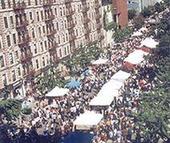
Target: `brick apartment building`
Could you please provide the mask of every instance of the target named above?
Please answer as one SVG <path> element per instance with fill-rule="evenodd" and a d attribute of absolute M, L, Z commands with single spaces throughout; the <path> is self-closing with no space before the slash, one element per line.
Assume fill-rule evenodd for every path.
<path fill-rule="evenodd" d="M 102 46 L 104 36 L 103 35 L 103 22 L 101 12 L 101 0 L 0 0 L 0 90 L 2 91 L 6 84 L 13 93 L 16 88 L 21 88 L 23 81 L 27 78 L 33 77 L 46 68 L 52 63 L 58 63 L 61 59 L 66 57 L 72 53 L 75 49 L 80 47 L 80 45 L 86 45 L 90 42 L 99 41 Z"/>
<path fill-rule="evenodd" d="M 122 28 L 126 27 L 128 24 L 128 13 L 127 0 L 112 0 L 113 8 L 114 20 L 117 24 L 118 22 L 119 27 Z"/>

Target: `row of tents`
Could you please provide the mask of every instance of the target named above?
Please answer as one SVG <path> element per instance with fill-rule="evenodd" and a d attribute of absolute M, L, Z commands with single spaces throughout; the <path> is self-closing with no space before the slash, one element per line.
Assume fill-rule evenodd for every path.
<path fill-rule="evenodd" d="M 110 80 L 105 84 L 103 86 L 97 95 L 90 101 L 89 105 L 92 107 L 108 107 L 114 100 L 114 98 L 119 96 L 120 94 L 121 89 L 124 85 L 124 83 L 128 80 L 131 75 L 129 72 L 127 72 L 120 70 L 112 76 Z M 123 67 L 129 70 L 132 70 L 136 65 L 140 65 L 144 60 L 144 57 L 149 54 L 150 51 L 155 48 L 159 43 L 154 40 L 153 38 L 149 37 L 147 37 L 141 42 L 141 46 L 128 55 L 127 59 L 126 57 L 123 63 Z M 75 129 L 81 130 L 85 130 L 89 129 L 94 126 L 95 126 L 102 120 L 103 116 L 103 114 L 96 113 L 95 111 L 85 111 L 84 113 L 77 117 L 73 124 L 74 124 Z M 65 87 L 67 88 L 61 88 L 57 87 L 47 94 L 46 97 L 59 97 L 68 94 L 69 90 L 68 88 L 80 87 L 80 82 L 77 80 L 71 80 Z M 108 63 L 109 59 L 99 59 L 90 63 L 93 65 L 109 64 Z M 140 36 L 142 33 L 138 31 L 136 34 L 134 32 L 134 36 Z"/>
<path fill-rule="evenodd" d="M 131 74 L 128 72 L 124 72 L 126 71 L 119 70 L 118 72 L 113 75 L 109 81 L 105 84 L 103 86 L 97 95 L 90 101 L 89 105 L 92 107 L 107 107 L 111 105 L 114 100 L 114 98 L 119 96 L 120 94 L 121 89 L 124 85 L 126 81 L 130 78 Z M 144 56 L 148 55 L 150 50 L 154 49 L 159 43 L 150 37 L 148 37 L 144 40 L 143 40 L 140 47 L 129 54 L 127 58 L 125 58 L 123 66 L 131 70 L 137 65 L 140 65 L 144 60 Z M 82 130 L 88 130 L 97 125 L 98 125 L 103 118 L 103 114 L 96 113 L 95 111 L 85 111 L 84 113 L 77 117 L 73 124 L 74 124 L 75 129 Z M 138 35 L 139 37 L 139 32 L 135 35 Z M 102 64 L 104 64 L 104 62 L 99 63 Z"/>

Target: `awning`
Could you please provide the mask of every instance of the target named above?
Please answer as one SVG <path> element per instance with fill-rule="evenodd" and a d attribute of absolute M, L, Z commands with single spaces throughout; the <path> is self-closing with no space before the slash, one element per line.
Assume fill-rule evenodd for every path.
<path fill-rule="evenodd" d="M 93 111 L 86 111 L 82 114 L 79 114 L 81 115 L 77 117 L 77 118 L 73 123 L 76 128 L 76 129 L 81 130 L 88 130 L 95 126 L 99 124 L 103 117 L 103 115 L 95 112 Z"/>
<path fill-rule="evenodd" d="M 107 91 L 103 92 L 104 91 L 99 92 L 99 94 L 90 101 L 89 105 L 92 106 L 110 106 L 114 99 L 114 97 L 118 97 L 119 95 L 118 90 L 114 90 L 110 91 L 111 90 Z"/>
<path fill-rule="evenodd" d="M 142 32 L 138 31 L 136 33 L 135 31 L 132 35 L 132 37 L 142 36 L 144 34 Z"/>
<path fill-rule="evenodd" d="M 124 83 L 119 81 L 113 80 L 111 79 L 110 81 L 105 84 L 104 85 L 102 88 L 103 91 L 108 90 L 109 92 L 110 89 L 115 90 L 120 90 L 123 85 L 124 85 Z"/>
<path fill-rule="evenodd" d="M 124 82 L 130 77 L 130 73 L 125 72 L 121 70 L 119 71 L 112 76 L 111 79 L 122 82 Z"/>
<path fill-rule="evenodd" d="M 64 86 L 67 87 L 70 89 L 72 89 L 76 88 L 76 89 L 80 87 L 80 81 L 79 81 L 75 79 L 71 79 L 70 82 L 69 82 Z"/>
<path fill-rule="evenodd" d="M 55 88 L 48 93 L 47 92 L 46 97 L 61 97 L 67 94 L 68 94 L 69 90 L 70 89 L 63 88 L 59 88 L 57 85 Z"/>
<path fill-rule="evenodd" d="M 159 43 L 160 42 L 156 42 L 153 38 L 149 37 L 148 37 L 144 39 L 141 43 L 140 47 L 145 46 L 152 49 L 155 48 L 156 48 L 156 47 Z"/>
<path fill-rule="evenodd" d="M 94 66 L 95 65 L 106 64 L 108 61 L 108 59 L 103 59 L 99 58 L 98 60 L 91 62 Z"/>
<path fill-rule="evenodd" d="M 124 62 L 127 62 L 131 64 L 136 65 L 140 64 L 144 59 L 144 56 L 147 55 L 148 55 L 148 53 L 143 51 L 144 50 L 135 50 L 135 51 L 129 54 L 127 58 L 125 58 Z"/>
<path fill-rule="evenodd" d="M 139 32 L 144 32 L 149 30 L 145 27 L 143 27 L 139 29 Z"/>

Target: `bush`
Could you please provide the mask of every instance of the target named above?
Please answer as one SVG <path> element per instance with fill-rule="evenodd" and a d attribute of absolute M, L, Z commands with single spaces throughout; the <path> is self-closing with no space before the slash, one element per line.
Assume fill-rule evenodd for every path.
<path fill-rule="evenodd" d="M 146 17 L 144 18 L 148 17 L 152 15 L 151 7 L 147 7 L 147 9 L 145 6 L 141 13 L 143 16 L 144 17 Z"/>
<path fill-rule="evenodd" d="M 133 19 L 136 15 L 136 10 L 134 9 L 132 9 L 128 11 L 128 17 L 130 20 Z"/>
<path fill-rule="evenodd" d="M 133 21 L 133 24 L 136 29 L 140 29 L 144 24 L 144 17 L 141 15 L 139 15 L 135 17 Z"/>
<path fill-rule="evenodd" d="M 121 29 L 115 29 L 115 32 L 113 36 L 114 37 L 114 41 L 117 42 L 121 42 L 126 38 L 132 33 L 132 28 L 131 30 L 128 26 L 127 28 Z"/>
<path fill-rule="evenodd" d="M 157 2 L 154 6 L 156 12 L 158 12 L 158 13 L 164 10 L 164 6 L 161 4 Z"/>
<path fill-rule="evenodd" d="M 20 111 L 24 114 L 29 115 L 32 113 L 32 109 L 30 108 L 24 108 Z"/>

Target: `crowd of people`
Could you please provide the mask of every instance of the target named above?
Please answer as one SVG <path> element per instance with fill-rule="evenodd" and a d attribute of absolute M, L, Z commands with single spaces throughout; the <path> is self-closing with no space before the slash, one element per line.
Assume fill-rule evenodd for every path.
<path fill-rule="evenodd" d="M 91 110 L 89 103 L 92 99 L 106 82 L 112 77 L 112 75 L 122 67 L 123 61 L 133 50 L 139 48 L 142 40 L 147 36 L 147 32 L 145 30 L 142 36 L 135 37 L 131 37 L 127 39 L 121 43 L 115 44 L 108 49 L 109 53 L 105 56 L 110 59 L 109 63 L 105 65 L 101 65 L 95 66 L 90 65 L 87 69 L 91 71 L 91 74 L 79 78 L 81 84 L 80 88 L 71 89 L 68 94 L 63 97 L 56 99 L 49 99 L 43 98 L 38 101 L 34 101 L 35 105 L 32 112 L 32 115 L 27 119 L 23 117 L 20 119 L 19 126 L 3 132 L 7 135 L 4 138 L 8 139 L 7 142 L 35 143 L 42 142 L 57 142 L 60 140 L 70 132 L 72 131 L 73 125 L 73 121 L 81 114 L 86 110 Z M 132 76 L 127 80 L 125 84 L 122 88 L 120 92 L 121 95 L 113 101 L 113 102 L 104 112 L 104 119 L 100 123 L 93 131 L 94 134 L 93 143 L 104 143 L 109 140 L 110 140 L 116 143 L 126 143 L 131 142 L 134 140 L 139 141 L 141 138 L 140 130 L 135 126 L 135 119 L 132 114 L 137 111 L 141 93 L 146 92 L 153 88 L 157 81 L 155 72 L 157 72 L 153 64 L 148 61 L 144 61 L 143 63 L 132 72 L 131 71 Z M 42 141 L 39 137 L 41 133 L 42 137 Z"/>
<path fill-rule="evenodd" d="M 149 60 L 145 60 L 131 72 L 131 77 L 127 80 L 125 84 L 122 88 L 120 92 L 121 94 L 118 98 L 113 101 L 111 106 L 106 110 L 105 111 L 104 118 L 101 123 L 97 126 L 96 130 L 94 130 L 95 136 L 93 140 L 93 143 L 104 143 L 110 140 L 112 142 L 118 143 L 122 143 L 141 142 L 143 138 L 142 136 L 142 132 L 140 131 L 139 127 L 135 125 L 136 120 L 135 116 L 132 115 L 137 112 L 140 100 L 142 93 L 146 92 L 151 91 L 159 81 L 157 77 L 156 76 L 157 72 L 158 72 L 154 62 L 156 61 Z M 148 32 L 142 34 L 144 35 L 133 39 L 132 38 L 125 40 L 125 42 L 115 45 L 120 49 L 123 47 L 122 49 L 128 49 L 126 51 L 120 50 L 119 52 L 119 60 L 121 61 L 130 53 L 135 49 L 138 49 L 140 45 L 142 40 L 144 40 L 144 38 L 148 36 L 149 30 L 148 31 Z M 121 62 L 119 63 L 115 60 L 118 66 L 122 63 Z M 146 22 L 148 29 L 150 29 L 148 22 L 147 24 Z"/>

